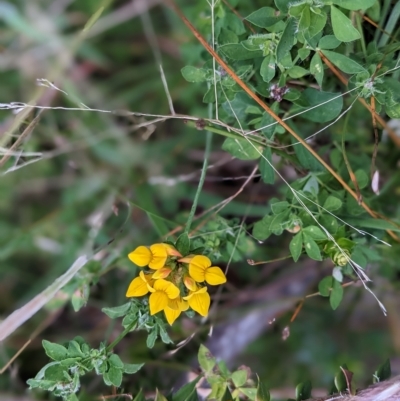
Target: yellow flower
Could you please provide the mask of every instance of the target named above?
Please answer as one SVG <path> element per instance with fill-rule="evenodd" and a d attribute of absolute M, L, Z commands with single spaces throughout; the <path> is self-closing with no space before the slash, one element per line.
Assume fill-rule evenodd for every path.
<path fill-rule="evenodd" d="M 172 270 L 171 268 L 167 267 L 163 267 L 152 274 L 152 278 L 155 279 L 163 279 L 169 276 L 169 275 Z"/>
<path fill-rule="evenodd" d="M 143 246 L 138 247 L 128 255 L 129 259 L 134 263 L 140 267 L 149 266 L 149 268 L 156 270 L 160 269 L 165 266 L 168 256 L 182 256 L 172 245 L 161 243 L 150 245 L 150 248 Z"/>
<path fill-rule="evenodd" d="M 172 326 L 172 325 L 176 319 L 180 316 L 181 312 L 187 310 L 189 307 L 188 302 L 183 300 L 180 296 L 178 298 L 171 300 L 170 299 L 166 308 L 165 306 L 164 313 L 166 318 L 169 324 Z"/>
<path fill-rule="evenodd" d="M 192 291 L 196 291 L 197 289 L 197 285 L 194 279 L 189 276 L 185 276 L 184 279 L 184 284 L 186 287 L 187 288 Z"/>
<path fill-rule="evenodd" d="M 126 297 L 139 297 L 145 295 L 149 292 L 148 286 L 150 285 L 151 286 L 153 282 L 151 275 L 145 275 L 142 270 L 137 278 L 133 279 L 129 286 L 126 295 Z"/>
<path fill-rule="evenodd" d="M 148 285 L 148 288 L 151 293 L 149 298 L 150 314 L 153 315 L 165 309 L 168 304 L 169 300 L 174 299 L 178 297 L 180 293 L 179 289 L 172 283 L 163 279 L 159 279 L 154 282 L 153 288 Z"/>
<path fill-rule="evenodd" d="M 204 317 L 207 316 L 210 305 L 210 296 L 207 291 L 207 287 L 203 287 L 198 290 L 193 292 L 194 291 L 190 291 L 189 295 L 185 297 L 183 297 L 183 299 L 188 301 L 189 306 L 195 311 Z"/>
<path fill-rule="evenodd" d="M 197 255 L 193 257 L 181 259 L 180 261 L 187 262 L 189 263 L 189 273 L 192 278 L 197 282 L 202 282 L 206 281 L 209 285 L 217 285 L 222 284 L 226 282 L 226 278 L 224 273 L 219 267 L 215 266 L 211 266 L 211 262 L 209 258 L 205 256 L 201 255 Z"/>

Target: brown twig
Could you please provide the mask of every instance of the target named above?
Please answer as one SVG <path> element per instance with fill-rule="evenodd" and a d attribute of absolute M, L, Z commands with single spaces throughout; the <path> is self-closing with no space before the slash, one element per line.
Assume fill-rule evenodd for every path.
<path fill-rule="evenodd" d="M 253 34 L 257 33 L 256 32 L 249 21 L 248 21 L 241 16 L 239 12 L 232 7 L 227 0 L 222 0 L 225 5 L 246 25 Z"/>

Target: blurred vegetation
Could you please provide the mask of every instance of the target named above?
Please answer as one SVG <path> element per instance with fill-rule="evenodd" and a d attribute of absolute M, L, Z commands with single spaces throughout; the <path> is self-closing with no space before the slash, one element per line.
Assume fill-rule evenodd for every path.
<path fill-rule="evenodd" d="M 29 345 L 0 377 L 0 398 L 50 399 L 48 394 L 27 392 L 26 380 L 34 376 L 49 361 L 42 348 L 42 339 L 62 344 L 80 335 L 95 349 L 102 341 L 112 342 L 121 331 L 120 323 L 109 318 L 100 309 L 124 304 L 127 286 L 139 271 L 126 257 L 136 246 L 176 239 L 186 223 L 197 189 L 204 160 L 207 131 L 195 129 L 181 118 L 156 119 L 171 114 L 163 78 L 164 75 L 176 114 L 208 119 L 214 104 L 203 100 L 208 83 L 187 83 L 180 70 L 185 67 L 210 68 L 212 59 L 172 9 L 158 0 L 112 1 L 16 0 L 0 2 L 0 79 L 1 83 L 0 138 L 2 157 L 0 164 L 0 312 L 3 319 L 33 298 L 65 272 L 81 254 L 94 255 L 91 261 L 43 308 L 1 344 L 0 362 L 3 367 L 30 338 Z M 197 354 L 200 344 L 205 344 L 217 359 L 224 359 L 230 370 L 241 365 L 249 366 L 279 399 L 294 397 L 296 384 L 311 380 L 317 395 L 332 387 L 334 377 L 344 363 L 355 375 L 357 388 L 368 384 L 378 365 L 390 357 L 393 373 L 400 373 L 400 305 L 399 266 L 400 246 L 384 229 L 393 228 L 396 236 L 399 229 L 384 220 L 374 225 L 360 206 L 306 157 L 291 149 L 275 153 L 271 159 L 281 175 L 299 191 L 316 176 L 325 202 L 324 184 L 341 195 L 346 207 L 336 214 L 353 225 L 393 245 L 389 247 L 344 228 L 341 235 L 353 241 L 358 250 L 367 249 L 359 258 L 373 282 L 371 288 L 389 312 L 386 318 L 373 297 L 368 293 L 349 269 L 343 271 L 347 285 L 340 307 L 333 311 L 327 298 L 318 295 L 302 299 L 321 290 L 320 281 L 332 275 L 334 257 L 327 252 L 322 261 L 305 252 L 295 264 L 288 247 L 293 238 L 293 227 L 258 235 L 254 230 L 262 219 L 273 215 L 276 201 L 293 200 L 281 177 L 265 183 L 266 168 L 253 158 L 237 158 L 237 151 L 227 148 L 224 136 L 214 133 L 205 183 L 198 200 L 197 216 L 224 201 L 225 207 L 203 219 L 195 219 L 190 236 L 198 246 L 206 246 L 215 264 L 228 269 L 228 281 L 222 292 L 211 293 L 214 301 L 208 321 L 183 316 L 168 330 L 174 345 L 157 341 L 152 349 L 146 347 L 146 331 L 131 332 L 115 349 L 125 363 L 146 363 L 137 374 L 124 377 L 123 392 L 135 395 L 142 389 L 147 398 L 154 398 L 156 387 L 165 394 L 192 379 L 189 373 L 198 371 Z M 374 161 L 374 123 L 370 111 L 350 96 L 343 95 L 343 110 L 352 109 L 308 143 L 355 190 L 342 153 L 342 144 L 357 179 L 365 203 L 399 225 L 399 142 L 378 124 L 379 147 Z M 381 0 L 367 13 L 342 9 L 362 33 L 362 40 L 340 44 L 339 52 L 349 55 L 365 52 L 371 42 L 382 50 L 369 66 L 387 62 L 387 69 L 395 68 L 387 87 L 399 82 L 399 7 L 396 1 Z M 215 18 L 218 31 L 229 30 L 243 42 L 251 32 L 231 10 L 231 6 L 244 18 L 264 6 L 276 8 L 274 1 L 217 1 Z M 178 1 L 184 14 L 211 44 L 211 13 L 208 1 Z M 318 88 L 318 77 L 284 72 L 285 81 L 270 80 L 299 93 L 308 87 Z M 89 375 L 82 380 L 82 397 L 109 395 L 110 391 L 96 375 Z M 325 121 L 300 117 L 289 124 L 305 138 L 329 124 Z M 259 60 L 254 62 L 253 75 L 245 78 L 271 107 L 269 83 L 261 80 Z M 344 93 L 346 88 L 325 65 L 324 92 Z M 260 128 L 262 121 L 248 122 L 264 113 L 238 105 L 247 129 Z M 290 96 L 277 106 L 283 117 L 310 106 L 298 104 Z M 400 136 L 398 117 L 377 102 L 377 111 Z M 239 126 L 229 109 L 220 102 L 220 119 L 234 127 Z M 380 193 L 371 189 L 371 159 L 380 173 Z M 14 102 L 35 103 L 44 109 L 17 109 L 5 106 Z M 277 128 L 278 145 L 292 145 L 291 137 Z M 311 56 L 307 55 L 298 64 L 309 70 Z M 175 353 L 176 345 L 194 334 L 193 338 Z M 237 68 L 239 63 L 224 55 L 226 60 Z M 313 225 L 298 211 L 304 225 Z M 291 321 L 297 306 L 303 306 L 295 319 Z M 86 24 L 92 18 L 98 18 L 92 26 Z M 328 22 L 326 33 L 334 34 Z M 53 83 L 59 90 L 44 87 Z M 356 85 L 356 75 L 348 88 Z"/>

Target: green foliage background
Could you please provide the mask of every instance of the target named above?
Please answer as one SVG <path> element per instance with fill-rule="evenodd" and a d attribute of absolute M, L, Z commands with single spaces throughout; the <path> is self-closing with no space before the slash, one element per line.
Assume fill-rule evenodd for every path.
<path fill-rule="evenodd" d="M 34 333 L 32 342 L 0 380 L 0 396 L 26 393 L 26 382 L 48 362 L 41 343 L 43 339 L 62 344 L 80 334 L 92 347 L 119 334 L 120 324 L 101 312 L 101 308 L 123 305 L 127 286 L 138 272 L 125 256 L 138 245 L 151 244 L 186 222 L 195 195 L 203 162 L 207 132 L 175 118 L 149 125 L 141 114 L 167 115 L 171 114 L 160 74 L 160 59 L 176 114 L 207 118 L 213 99 L 212 64 L 209 56 L 171 9 L 157 1 L 104 1 L 55 2 L 34 0 L 0 3 L 0 103 L 29 102 L 38 92 L 37 78 L 46 78 L 68 94 L 46 90 L 38 102 L 43 106 L 77 108 L 83 104 L 100 111 L 44 110 L 36 127 L 25 137 L 12 156 L 1 165 L 0 190 L 0 314 L 5 317 L 28 301 L 66 271 L 79 255 L 103 249 L 57 297 L 2 344 L 0 358 L 4 365 Z M 187 372 L 197 368 L 195 357 L 200 344 L 205 343 L 217 357 L 224 357 L 230 367 L 248 364 L 271 389 L 293 391 L 296 383 L 311 379 L 314 387 L 329 388 L 339 366 L 345 363 L 356 375 L 360 387 L 369 381 L 377 366 L 391 356 L 393 372 L 399 372 L 399 246 L 384 232 L 387 227 L 398 229 L 381 220 L 373 221 L 301 146 L 265 154 L 296 190 L 307 192 L 310 198 L 353 225 L 393 244 L 390 248 L 338 225 L 332 233 L 353 242 L 343 243 L 373 279 L 373 290 L 389 311 L 385 318 L 375 300 L 360 284 L 345 288 L 342 303 L 319 296 L 308 298 L 295 322 L 288 324 L 300 298 L 322 290 L 321 281 L 328 276 L 328 288 L 338 286 L 331 281 L 334 255 L 327 250 L 328 243 L 279 178 L 250 146 L 242 151 L 235 141 L 214 133 L 205 184 L 198 200 L 198 212 L 202 212 L 237 193 L 258 163 L 261 175 L 254 178 L 214 217 L 192 233 L 192 241 L 206 248 L 216 265 L 229 266 L 228 282 L 208 322 L 183 317 L 169 332 L 175 344 L 196 332 L 196 336 L 183 349 L 171 355 L 174 345 L 157 342 L 152 350 L 146 347 L 146 331 L 132 333 L 115 349 L 125 363 L 146 363 L 145 367 L 122 384 L 126 392 L 136 394 L 141 387 L 150 394 L 157 388 L 166 393 L 177 383 L 185 382 Z M 299 42 L 288 45 L 282 40 L 274 51 L 260 50 L 257 36 L 249 43 L 249 28 L 222 1 L 214 8 L 219 52 L 279 115 L 295 114 L 347 90 L 316 55 Z M 380 196 L 373 193 L 369 176 L 374 140 L 371 114 L 350 96 L 344 96 L 292 120 L 290 124 L 304 138 L 329 124 L 348 106 L 350 111 L 311 142 L 313 148 L 352 186 L 342 154 L 342 143 L 366 203 L 393 221 L 399 222 L 399 150 L 380 128 L 376 165 L 381 177 Z M 341 1 L 333 2 L 322 40 L 314 42 L 327 58 L 351 78 L 349 88 L 367 82 L 381 61 L 383 70 L 395 67 L 399 56 L 398 8 L 394 1 L 373 2 L 368 16 L 391 34 L 389 39 Z M 238 128 L 235 114 L 248 130 L 273 122 L 229 77 L 223 77 L 225 92 L 220 91 L 220 119 Z M 261 33 L 272 36 L 267 38 L 275 46 L 282 29 L 265 29 L 282 21 L 261 7 L 285 7 L 286 1 L 229 1 Z M 398 117 L 399 69 L 376 89 L 377 109 L 386 120 Z M 0 146 L 9 150 L 38 111 L 21 120 L 9 110 L 0 110 Z M 187 17 L 211 44 L 210 6 L 203 1 L 178 3 Z M 305 24 L 305 10 L 292 8 L 285 26 L 292 35 Z M 83 381 L 83 394 L 97 395 L 110 393 L 93 375 Z M 286 131 L 279 127 L 263 131 L 263 140 L 278 139 L 281 146 L 294 143 Z M 288 84 L 290 90 L 282 103 L 270 100 L 269 83 Z M 104 12 L 84 36 L 82 32 L 88 20 L 104 6 Z M 283 67 L 272 77 L 267 67 L 274 58 Z M 304 228 L 295 242 L 291 230 L 300 219 Z M 306 30 L 319 28 L 312 10 Z M 322 212 L 318 217 L 323 225 L 336 224 Z M 293 66 L 285 58 L 290 50 L 298 56 Z M 317 1 L 300 3 L 297 8 L 318 6 Z M 278 262 L 249 265 L 247 259 Z M 288 325 L 291 333 L 285 342 L 281 334 Z M 354 277 L 349 267 L 342 269 L 348 280 Z M 341 14 L 351 15 L 352 26 L 347 25 Z M 326 99 L 318 92 L 320 84 L 328 94 Z M 121 110 L 135 111 L 139 114 L 126 116 Z M 213 337 L 206 336 L 213 325 Z M 345 61 L 336 54 L 346 54 Z"/>

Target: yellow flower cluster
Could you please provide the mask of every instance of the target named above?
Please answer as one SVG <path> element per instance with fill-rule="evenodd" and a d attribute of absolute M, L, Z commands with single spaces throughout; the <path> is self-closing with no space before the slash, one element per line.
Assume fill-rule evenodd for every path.
<path fill-rule="evenodd" d="M 126 294 L 127 297 L 140 297 L 150 293 L 149 300 L 150 315 L 163 311 L 169 324 L 172 325 L 182 312 L 190 308 L 203 316 L 207 316 L 210 304 L 210 296 L 207 291 L 206 283 L 212 285 L 219 285 L 226 282 L 226 278 L 222 270 L 218 266 L 213 266 L 209 258 L 202 255 L 189 255 L 184 257 L 171 244 L 159 243 L 149 247 L 143 246 L 138 247 L 128 255 L 129 259 L 139 267 L 147 267 L 152 270 L 143 271 L 131 282 Z"/>

